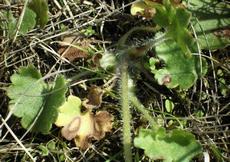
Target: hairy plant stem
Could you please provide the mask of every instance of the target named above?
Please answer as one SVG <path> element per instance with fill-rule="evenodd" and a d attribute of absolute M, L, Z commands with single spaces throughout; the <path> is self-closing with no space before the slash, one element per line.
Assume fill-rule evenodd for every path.
<path fill-rule="evenodd" d="M 129 98 L 128 73 L 128 64 L 127 60 L 128 56 L 128 51 L 129 50 L 125 49 L 122 54 L 119 63 L 120 63 L 121 81 L 121 105 L 122 109 L 123 129 L 123 142 L 124 156 L 125 162 L 132 162 L 132 152 L 131 148 L 132 144 L 131 135 L 131 114 L 129 106 Z M 129 36 L 138 31 L 155 32 L 159 28 L 151 27 L 135 27 L 129 31 L 118 41 L 117 48 L 120 50 L 124 49 L 125 45 L 127 40 Z M 146 51 L 153 46 L 154 43 L 151 42 L 146 45 Z M 152 124 L 155 126 L 156 126 L 156 124 Z M 148 114 L 146 111 L 145 114 Z"/>
<path fill-rule="evenodd" d="M 130 100 L 132 103 L 137 109 L 137 110 L 143 114 L 144 118 L 150 122 L 151 126 L 154 130 L 157 130 L 159 127 L 157 123 L 154 119 L 149 113 L 149 112 L 140 102 L 137 98 L 136 96 L 132 95 L 131 97 L 130 95 Z"/>
<path fill-rule="evenodd" d="M 129 96 L 128 79 L 128 65 L 124 57 L 122 61 L 120 62 L 122 62 L 120 70 L 121 70 L 121 104 L 122 110 L 123 128 L 123 145 L 125 162 L 132 162 L 132 158 L 131 143 L 131 115 L 129 107 Z"/>

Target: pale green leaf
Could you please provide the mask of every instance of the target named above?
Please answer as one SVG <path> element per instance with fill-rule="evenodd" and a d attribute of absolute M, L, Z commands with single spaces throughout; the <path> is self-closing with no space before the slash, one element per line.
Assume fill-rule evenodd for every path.
<path fill-rule="evenodd" d="M 49 154 L 49 149 L 45 146 L 42 144 L 41 143 L 38 147 L 39 150 L 41 154 L 41 156 L 48 156 Z"/>
<path fill-rule="evenodd" d="M 155 8 L 149 6 L 143 1 L 138 1 L 140 2 L 136 2 L 131 5 L 131 10 L 130 8 L 131 15 L 137 15 L 145 17 L 146 19 L 150 19 L 153 18 L 156 12 Z"/>
<path fill-rule="evenodd" d="M 200 153 L 201 153 L 202 149 L 201 145 L 196 141 L 194 135 L 188 132 L 181 130 L 173 130 L 167 133 L 166 132 L 164 128 L 160 128 L 160 129 L 156 131 L 145 129 L 140 130 L 139 135 L 134 140 L 134 145 L 139 148 L 144 149 L 146 155 L 150 158 L 154 160 L 162 160 L 165 162 L 189 162 L 192 158 Z"/>
<path fill-rule="evenodd" d="M 160 61 L 155 58 L 153 57 L 149 59 L 149 66 L 151 71 L 153 72 L 157 69 L 156 68 L 155 64 L 159 62 Z"/>
<path fill-rule="evenodd" d="M 75 96 L 70 95 L 67 100 L 63 105 L 59 107 L 58 112 L 58 117 L 55 123 L 58 127 L 64 126 L 68 124 L 72 121 L 75 116 L 76 118 L 76 116 L 81 114 L 81 102 L 80 98 L 79 98 Z"/>
<path fill-rule="evenodd" d="M 116 63 L 116 58 L 114 54 L 112 53 L 106 52 L 102 57 L 99 62 L 100 62 L 100 65 L 103 69 L 108 70 L 113 69 L 115 67 Z"/>
<path fill-rule="evenodd" d="M 145 2 L 140 1 L 140 2 L 133 3 L 131 6 L 130 12 L 132 16 L 133 15 L 144 14 L 145 9 L 149 8 L 148 7 L 145 3 Z"/>

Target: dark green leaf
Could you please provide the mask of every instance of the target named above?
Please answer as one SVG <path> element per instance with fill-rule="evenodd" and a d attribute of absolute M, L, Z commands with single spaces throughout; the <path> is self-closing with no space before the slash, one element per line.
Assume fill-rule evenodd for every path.
<path fill-rule="evenodd" d="M 15 19 L 10 11 L 9 11 L 7 12 L 6 12 L 3 14 L 7 21 L 6 25 L 4 25 L 3 30 L 8 29 L 7 31 L 9 32 L 7 33 L 9 38 L 12 38 L 14 36 L 17 22 L 16 19 Z"/>
<path fill-rule="evenodd" d="M 37 20 L 37 24 L 41 26 L 43 28 L 47 23 L 49 18 L 48 15 L 48 4 L 47 0 L 33 0 L 28 4 L 30 5 L 28 5 L 30 9 L 31 9 L 36 13 L 37 17 L 36 22 Z"/>
<path fill-rule="evenodd" d="M 55 123 L 56 120 L 58 115 L 58 108 L 64 103 L 65 99 L 65 93 L 67 89 L 64 77 L 60 76 L 56 78 L 56 80 L 53 88 L 45 93 L 44 94 L 44 103 L 43 108 L 39 111 L 41 111 L 39 115 L 37 116 L 37 120 L 34 126 L 33 127 L 33 131 L 40 132 L 44 133 L 42 134 L 47 134 L 51 128 L 53 123 Z"/>

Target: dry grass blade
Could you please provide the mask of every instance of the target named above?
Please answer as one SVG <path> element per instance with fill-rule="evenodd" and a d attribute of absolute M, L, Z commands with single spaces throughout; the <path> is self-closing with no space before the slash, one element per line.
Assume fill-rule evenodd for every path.
<path fill-rule="evenodd" d="M 16 141 L 22 148 L 25 152 L 30 158 L 33 162 L 35 162 L 35 159 L 28 150 L 22 143 L 18 138 L 17 136 L 12 130 L 1 116 L 0 117 L 2 122 L 7 129 Z"/>

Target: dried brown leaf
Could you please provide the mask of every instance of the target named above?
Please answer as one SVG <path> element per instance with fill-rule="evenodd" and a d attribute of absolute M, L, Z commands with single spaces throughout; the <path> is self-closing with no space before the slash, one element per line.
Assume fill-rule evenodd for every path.
<path fill-rule="evenodd" d="M 111 122 L 112 124 L 113 117 L 109 112 L 105 111 L 100 111 L 96 113 L 95 118 L 95 122 L 100 126 L 98 127 L 103 130 L 100 130 L 104 132 L 109 132 L 112 128 Z"/>
<path fill-rule="evenodd" d="M 216 35 L 218 37 L 225 37 L 229 38 L 230 36 L 230 29 L 221 29 L 216 31 L 215 30 L 214 35 Z"/>
<path fill-rule="evenodd" d="M 86 100 L 85 101 L 84 100 L 82 104 L 85 108 L 90 109 L 96 108 L 100 106 L 102 102 L 102 97 L 104 92 L 103 91 L 100 87 L 94 85 L 89 88 L 89 92 Z"/>
<path fill-rule="evenodd" d="M 59 42 L 59 45 L 60 47 L 58 51 L 59 54 L 70 61 L 71 62 L 72 62 L 78 59 L 85 58 L 85 59 L 88 58 L 89 54 L 88 55 L 87 48 L 88 48 L 90 44 L 90 40 L 85 39 L 78 39 L 74 36 L 68 36 L 63 39 L 63 41 Z"/>
<path fill-rule="evenodd" d="M 88 56 L 88 53 L 85 52 L 74 47 L 66 47 L 68 48 L 62 47 L 64 48 L 60 48 L 58 51 L 59 54 L 63 56 L 63 57 L 67 59 L 71 62 L 72 62 L 78 59 L 85 58 L 85 60 Z"/>

